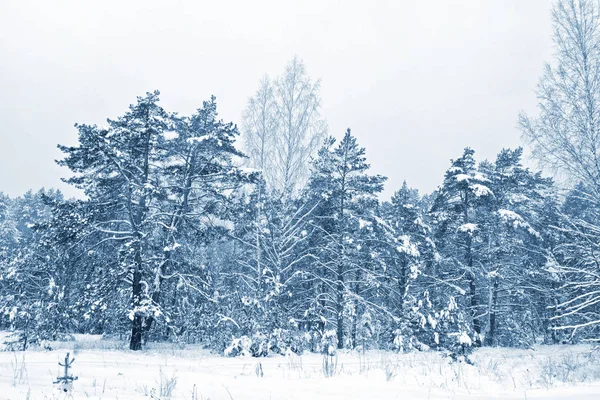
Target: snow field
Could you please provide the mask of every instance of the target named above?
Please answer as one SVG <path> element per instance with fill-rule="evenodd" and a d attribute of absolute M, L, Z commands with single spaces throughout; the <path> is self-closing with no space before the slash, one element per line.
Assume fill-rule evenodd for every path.
<path fill-rule="evenodd" d="M 124 343 L 80 335 L 75 342 L 52 342 L 50 351 L 39 349 L 22 352 L 0 352 L 0 399 L 70 399 L 51 384 L 62 371 L 58 364 L 68 350 L 75 358 L 72 373 L 80 378 L 74 384 L 72 399 L 187 399 L 191 400 L 244 399 L 481 399 L 600 399 L 600 353 L 588 345 L 568 346 L 541 346 L 534 350 L 484 348 L 476 351 L 472 357 L 474 364 L 452 363 L 437 353 L 421 353 L 399 354 L 384 351 L 342 352 L 330 360 L 330 377 L 325 376 L 323 356 L 316 354 L 277 356 L 262 358 L 227 358 L 207 351 L 197 346 L 178 347 L 170 344 L 151 344 L 147 350 L 135 352 L 124 349 Z"/>

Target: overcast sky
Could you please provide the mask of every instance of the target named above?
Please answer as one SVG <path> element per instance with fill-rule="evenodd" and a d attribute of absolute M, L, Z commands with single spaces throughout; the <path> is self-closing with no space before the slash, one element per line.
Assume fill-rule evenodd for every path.
<path fill-rule="evenodd" d="M 544 63 L 552 57 L 550 0 L 516 0 L 276 1 L 48 1 L 0 0 L 0 190 L 12 196 L 24 193 L 28 188 L 57 187 L 72 196 L 76 192 L 59 181 L 69 172 L 53 163 L 60 155 L 55 144 L 77 144 L 74 122 L 103 124 L 107 117 L 119 117 L 138 95 L 159 88 L 163 106 L 169 110 L 190 113 L 212 94 L 216 95 L 222 119 L 239 122 L 243 108 L 265 73 L 276 77 L 295 54 L 304 60 L 309 76 L 322 79 L 323 116 L 327 119 L 332 136 L 341 137 L 348 126 L 366 149 L 373 171 L 388 176 L 386 198 L 406 180 L 410 185 L 428 193 L 440 183 L 451 158 L 460 156 L 465 145 L 475 148 L 478 159 L 491 158 L 503 147 L 514 147 L 522 144 L 516 125 L 518 111 L 536 112 L 534 90 Z"/>

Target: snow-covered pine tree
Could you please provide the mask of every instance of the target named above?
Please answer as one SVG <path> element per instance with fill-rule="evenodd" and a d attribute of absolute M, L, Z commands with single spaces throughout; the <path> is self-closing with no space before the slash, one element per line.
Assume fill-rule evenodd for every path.
<path fill-rule="evenodd" d="M 51 218 L 51 210 L 45 199 L 62 200 L 62 193 L 52 190 L 48 191 L 42 190 L 36 192 L 28 191 L 24 196 L 13 199 L 8 207 L 4 222 L 13 221 L 7 224 L 15 236 L 11 239 L 15 246 L 6 253 L 0 266 L 0 315 L 3 319 L 2 325 L 9 328 L 14 334 L 10 344 L 12 348 L 25 350 L 29 345 L 37 344 L 46 339 L 55 339 L 66 330 L 64 325 L 69 322 L 68 316 L 63 313 L 59 305 L 61 297 L 56 281 L 56 270 L 57 266 L 54 249 L 45 245 L 43 225 Z"/>
<path fill-rule="evenodd" d="M 479 168 L 481 173 L 489 179 L 488 185 L 494 192 L 490 213 L 486 214 L 482 224 L 485 224 L 483 241 L 487 243 L 482 252 L 483 259 L 481 266 L 484 278 L 481 283 L 486 286 L 488 295 L 481 297 L 487 301 L 485 344 L 494 345 L 528 346 L 534 343 L 537 335 L 541 330 L 541 320 L 537 315 L 540 292 L 531 289 L 542 284 L 545 264 L 543 235 L 544 226 L 541 220 L 548 207 L 547 199 L 552 182 L 538 173 L 534 173 L 521 165 L 522 149 L 518 148 L 514 150 L 504 149 L 499 153 L 494 163 L 482 162 Z"/>
<path fill-rule="evenodd" d="M 489 179 L 478 171 L 473 150 L 466 147 L 462 156 L 452 161 L 445 175 L 444 182 L 438 190 L 431 210 L 435 225 L 435 233 L 437 245 L 442 258 L 438 272 L 438 276 L 441 281 L 447 283 L 446 288 L 450 291 L 449 296 L 458 296 L 467 300 L 458 302 L 459 307 L 466 306 L 472 323 L 474 344 L 480 345 L 482 338 L 482 324 L 481 317 L 485 312 L 485 306 L 481 304 L 479 282 L 483 275 L 481 264 L 483 260 L 482 249 L 484 245 L 482 241 L 485 218 L 490 209 L 490 202 L 494 195 L 489 186 Z"/>
<path fill-rule="evenodd" d="M 382 286 L 386 293 L 386 306 L 394 315 L 389 328 L 390 342 L 394 348 L 404 351 L 415 349 L 427 349 L 433 345 L 433 333 L 427 335 L 426 331 L 434 327 L 427 322 L 434 322 L 434 308 L 429 299 L 429 293 L 435 286 L 435 282 L 430 280 L 436 261 L 436 249 L 431 237 L 431 231 L 424 219 L 424 211 L 418 191 L 410 188 L 405 181 L 401 188 L 393 194 L 390 204 L 385 202 L 381 208 L 382 217 L 386 222 L 387 230 L 379 236 L 378 241 L 390 243 L 386 254 L 385 284 Z"/>
<path fill-rule="evenodd" d="M 359 256 L 369 249 L 369 242 L 364 237 L 362 231 L 367 228 L 374 216 L 375 207 L 378 205 L 377 194 L 382 191 L 386 178 L 379 175 L 368 175 L 369 165 L 366 161 L 364 148 L 359 147 L 355 137 L 347 130 L 342 140 L 335 147 L 335 139 L 329 138 L 319 152 L 313 164 L 312 171 L 305 194 L 316 207 L 310 222 L 315 228 L 312 232 L 310 240 L 315 251 L 316 260 L 310 264 L 310 270 L 304 271 L 304 275 L 311 278 L 317 291 L 311 299 L 311 309 L 321 310 L 328 325 L 335 326 L 338 348 L 356 345 L 351 341 L 355 323 L 373 304 L 366 300 L 371 287 L 376 284 L 377 276 L 380 271 L 374 271 L 372 263 L 364 263 L 364 259 Z"/>
<path fill-rule="evenodd" d="M 75 175 L 65 181 L 83 190 L 91 203 L 99 209 L 104 210 L 105 217 L 97 219 L 94 228 L 105 235 L 103 240 L 119 241 L 123 266 L 128 272 L 128 278 L 131 285 L 131 304 L 130 317 L 132 321 L 130 347 L 133 351 L 141 349 L 144 318 L 159 311 L 153 305 L 148 293 L 148 273 L 153 269 L 148 265 L 153 256 L 150 242 L 155 225 L 153 206 L 159 194 L 160 165 L 158 143 L 164 132 L 170 129 L 171 120 L 169 115 L 158 103 L 159 91 L 138 98 L 137 104 L 131 106 L 127 113 L 115 120 L 108 120 L 108 127 L 104 128 L 90 125 L 76 125 L 79 132 L 79 145 L 74 147 L 58 146 L 67 156 L 58 163 L 68 167 Z"/>
<path fill-rule="evenodd" d="M 151 301 L 154 305 L 160 307 L 163 313 L 187 317 L 172 307 L 164 308 L 162 304 L 165 278 L 170 281 L 169 287 L 172 294 L 177 290 L 184 291 L 191 289 L 201 293 L 201 297 L 211 298 L 206 285 L 206 272 L 194 273 L 197 256 L 196 251 L 214 240 L 230 233 L 233 227 L 231 206 L 239 188 L 243 185 L 253 183 L 257 176 L 256 172 L 246 172 L 236 166 L 236 161 L 245 156 L 235 148 L 235 142 L 239 134 L 235 125 L 218 119 L 216 100 L 214 96 L 190 117 L 173 117 L 173 131 L 165 131 L 158 143 L 162 176 L 157 176 L 158 186 L 161 196 L 157 200 L 157 207 L 162 211 L 157 217 L 157 224 L 161 232 L 157 251 L 159 260 L 153 272 Z M 151 314 L 144 320 L 144 331 L 149 332 L 155 317 Z M 177 323 L 169 318 L 171 324 Z"/>
<path fill-rule="evenodd" d="M 18 244 L 18 232 L 16 222 L 10 212 L 11 210 L 12 201 L 8 196 L 1 192 L 0 193 L 0 270 L 0 274 L 5 275 L 8 263 L 14 251 L 16 251 Z"/>
<path fill-rule="evenodd" d="M 126 114 L 116 120 L 109 120 L 107 128 L 79 124 L 79 147 L 60 147 L 67 157 L 59 163 L 68 167 L 77 175 L 67 181 L 84 190 L 91 205 L 103 215 L 96 215 L 93 226 L 103 239 L 119 243 L 119 257 L 131 283 L 131 302 L 130 317 L 132 321 L 130 348 L 137 351 L 156 318 L 165 314 L 161 306 L 166 276 L 173 282 L 170 287 L 172 291 L 178 288 L 195 291 L 206 298 L 211 295 L 203 285 L 208 282 L 205 271 L 197 270 L 197 251 L 201 250 L 210 236 L 209 232 L 227 232 L 233 225 L 227 218 L 229 197 L 243 182 L 251 182 L 253 174 L 246 174 L 234 165 L 234 158 L 243 156 L 234 146 L 237 130 L 235 125 L 217 120 L 216 104 L 213 98 L 189 118 L 174 117 L 158 105 L 158 91 L 139 98 Z"/>

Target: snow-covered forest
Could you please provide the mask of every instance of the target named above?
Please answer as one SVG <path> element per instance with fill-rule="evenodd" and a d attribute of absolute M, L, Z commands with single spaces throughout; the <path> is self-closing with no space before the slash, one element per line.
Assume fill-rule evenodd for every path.
<path fill-rule="evenodd" d="M 519 118 L 524 136 L 543 162 L 571 178 L 568 191 L 542 173 L 523 166 L 523 149 L 501 149 L 494 160 L 480 160 L 469 146 L 448 163 L 448 168 L 434 193 L 419 193 L 404 183 L 387 202 L 378 199 L 387 178 L 369 172 L 368 153 L 348 130 L 339 141 L 328 135 L 326 123 L 320 113 L 320 82 L 311 80 L 302 61 L 294 57 L 280 77 L 263 79 L 248 103 L 241 126 L 219 119 L 216 98 L 208 97 L 191 116 L 161 107 L 158 90 L 139 97 L 122 115 L 108 119 L 105 126 L 78 124 L 79 145 L 59 146 L 65 157 L 57 162 L 72 172 L 66 181 L 86 194 L 80 199 L 65 199 L 59 191 L 41 189 L 15 198 L 1 197 L 0 326 L 14 332 L 12 347 L 24 349 L 41 341 L 81 332 L 129 337 L 131 350 L 141 349 L 149 341 L 200 343 L 230 355 L 247 352 L 255 356 L 292 351 L 332 352 L 336 349 L 377 348 L 402 351 L 437 349 L 460 355 L 480 346 L 528 347 L 536 343 L 569 343 L 597 339 L 600 327 L 600 301 L 598 277 L 600 168 L 598 159 L 600 38 L 597 3 L 589 1 L 564 1 L 554 8 L 556 66 L 548 66 L 539 84 L 540 115 Z"/>
<path fill-rule="evenodd" d="M 496 159 L 481 159 L 469 144 L 449 162 L 435 192 L 421 193 L 405 182 L 388 201 L 380 196 L 387 178 L 370 171 L 369 153 L 351 132 L 330 132 L 321 109 L 320 81 L 311 78 L 301 58 L 292 58 L 280 76 L 263 78 L 248 102 L 240 121 L 231 122 L 220 119 L 217 99 L 208 93 L 195 112 L 187 116 L 161 106 L 159 91 L 148 92 L 101 126 L 77 122 L 78 143 L 73 146 L 59 145 L 67 183 L 81 190 L 80 198 L 67 198 L 57 189 L 35 189 L 15 198 L 0 193 L 0 330 L 6 331 L 5 348 L 19 352 L 83 334 L 102 335 L 135 351 L 157 344 L 199 345 L 227 357 L 320 354 L 326 362 L 343 350 L 387 350 L 399 353 L 435 353 L 453 362 L 475 363 L 473 353 L 484 347 L 531 349 L 539 345 L 578 345 L 600 341 L 600 5 L 594 0 L 565 0 L 555 3 L 552 13 L 556 54 L 546 67 L 537 85 L 538 113 L 517 117 L 525 147 L 498 149 Z M 539 171 L 524 159 L 524 149 L 540 162 Z"/>
<path fill-rule="evenodd" d="M 141 349 L 147 341 L 201 342 L 229 354 L 248 351 L 257 356 L 288 351 L 332 351 L 336 348 L 440 349 L 463 352 L 480 345 L 528 347 L 540 340 L 548 344 L 592 338 L 596 332 L 595 319 L 593 225 L 596 221 L 584 184 L 576 187 L 562 200 L 549 179 L 522 166 L 522 149 L 502 150 L 496 160 L 479 162 L 470 147 L 451 161 L 438 191 L 424 196 L 404 184 L 387 203 L 377 200 L 386 178 L 370 174 L 365 151 L 348 130 L 339 142 L 328 138 L 308 166 L 298 162 L 298 172 L 307 172 L 304 186 L 281 173 L 281 191 L 265 182 L 278 178 L 239 165 L 243 155 L 236 146 L 237 128 L 218 119 L 215 99 L 208 100 L 193 116 L 180 116 L 162 109 L 156 91 L 140 98 L 129 110 L 103 127 L 78 125 L 80 145 L 61 148 L 66 156 L 61 162 L 74 172 L 69 181 L 86 192 L 86 200 L 65 200 L 60 192 L 40 190 L 15 199 L 2 198 L 2 325 L 15 332 L 15 348 L 25 348 L 42 340 L 75 333 L 88 333 L 129 336 L 131 350 Z"/>

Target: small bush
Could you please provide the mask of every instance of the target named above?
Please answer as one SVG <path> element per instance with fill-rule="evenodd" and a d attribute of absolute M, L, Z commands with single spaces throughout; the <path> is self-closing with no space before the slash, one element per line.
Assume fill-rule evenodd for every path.
<path fill-rule="evenodd" d="M 284 355 L 291 351 L 297 354 L 301 354 L 307 346 L 307 340 L 305 336 L 299 332 L 283 329 L 276 329 L 268 334 L 261 332 L 256 332 L 250 337 L 245 335 L 237 338 L 233 338 L 230 345 L 224 350 L 224 354 L 231 357 L 242 356 L 264 357 L 273 354 Z"/>

